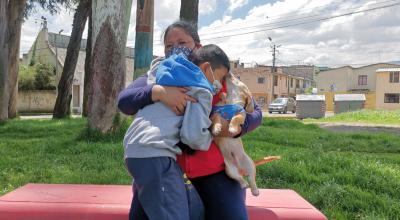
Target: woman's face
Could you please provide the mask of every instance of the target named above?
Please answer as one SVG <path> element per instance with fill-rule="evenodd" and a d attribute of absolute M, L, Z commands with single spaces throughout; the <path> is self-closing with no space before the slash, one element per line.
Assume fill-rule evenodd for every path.
<path fill-rule="evenodd" d="M 195 49 L 201 47 L 201 44 L 197 43 L 195 43 L 194 39 L 189 35 L 182 29 L 178 27 L 175 27 L 170 30 L 165 37 L 164 55 L 165 53 L 171 49 L 172 46 L 183 46 L 191 49 Z"/>

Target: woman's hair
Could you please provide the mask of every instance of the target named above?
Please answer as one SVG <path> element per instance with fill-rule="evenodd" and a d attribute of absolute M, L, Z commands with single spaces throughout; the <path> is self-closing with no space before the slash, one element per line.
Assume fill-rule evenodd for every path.
<path fill-rule="evenodd" d="M 162 39 L 163 37 L 163 41 L 165 44 L 165 38 L 169 31 L 173 29 L 174 28 L 181 28 L 184 32 L 192 37 L 195 43 L 200 43 L 200 38 L 197 30 L 193 24 L 189 22 L 183 20 L 179 20 L 168 26 L 165 30 Z"/>
<path fill-rule="evenodd" d="M 202 47 L 196 50 L 191 54 L 190 59 L 194 64 L 198 66 L 203 63 L 205 62 L 209 62 L 210 64 L 212 69 L 223 67 L 227 68 L 228 72 L 230 69 L 230 64 L 228 56 L 225 53 L 221 48 L 216 45 L 212 44 L 210 44 Z"/>

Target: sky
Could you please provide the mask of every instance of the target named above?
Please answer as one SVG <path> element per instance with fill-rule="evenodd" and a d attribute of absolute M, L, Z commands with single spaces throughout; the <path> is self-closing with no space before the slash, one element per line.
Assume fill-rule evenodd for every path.
<path fill-rule="evenodd" d="M 400 0 L 278 0 L 199 0 L 199 32 L 202 44 L 217 44 L 225 51 L 231 60 L 238 60 L 248 66 L 256 64 L 272 65 L 272 45 L 276 45 L 276 65 L 287 65 L 306 64 L 333 67 L 337 67 L 346 65 L 359 66 L 382 62 L 400 61 L 400 6 Z M 70 35 L 72 30 L 73 10 L 68 11 L 64 10 L 53 16 L 39 8 L 22 25 L 21 54 L 29 51 L 40 29 L 40 17 L 45 16 L 48 21 L 49 32 L 57 33 L 62 29 L 62 34 Z M 155 0 L 154 37 L 154 55 L 163 55 L 162 32 L 167 26 L 179 18 L 180 1 L 174 0 Z M 136 10 L 136 0 L 133 1 L 128 37 L 127 46 L 134 47 L 135 36 Z M 87 29 L 83 36 L 86 38 Z"/>

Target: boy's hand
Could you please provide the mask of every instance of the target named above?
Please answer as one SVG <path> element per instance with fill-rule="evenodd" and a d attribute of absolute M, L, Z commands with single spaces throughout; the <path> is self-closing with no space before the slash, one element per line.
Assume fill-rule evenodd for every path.
<path fill-rule="evenodd" d="M 159 101 L 166 105 L 167 106 L 177 115 L 182 115 L 184 114 L 187 101 L 190 101 L 195 103 L 198 101 L 185 93 L 190 90 L 190 88 L 184 87 L 173 87 L 157 85 L 154 85 L 152 89 L 152 98 L 153 102 Z"/>

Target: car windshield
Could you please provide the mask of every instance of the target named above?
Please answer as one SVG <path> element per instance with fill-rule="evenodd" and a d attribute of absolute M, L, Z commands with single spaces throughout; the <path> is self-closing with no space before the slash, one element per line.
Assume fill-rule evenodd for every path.
<path fill-rule="evenodd" d="M 273 103 L 278 104 L 283 104 L 287 102 L 287 99 L 279 98 L 277 100 L 276 98 L 273 102 Z"/>

